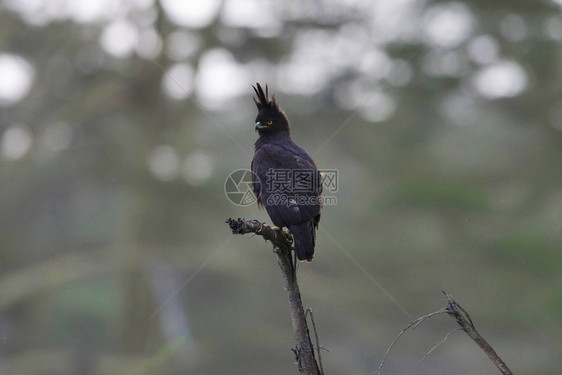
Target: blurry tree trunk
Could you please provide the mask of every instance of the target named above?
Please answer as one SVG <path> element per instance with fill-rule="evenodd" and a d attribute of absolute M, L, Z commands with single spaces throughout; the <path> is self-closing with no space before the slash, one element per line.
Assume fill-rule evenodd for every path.
<path fill-rule="evenodd" d="M 301 375 L 323 375 L 316 361 L 313 345 L 311 341 L 306 318 L 297 281 L 295 268 L 291 254 L 291 239 L 290 235 L 282 231 L 275 231 L 265 223 L 261 223 L 255 220 L 245 221 L 241 219 L 236 220 L 228 218 L 227 222 L 232 230 L 233 234 L 255 233 L 272 242 L 285 283 L 285 288 L 287 292 L 289 300 L 292 325 L 294 330 L 296 346 L 293 350 L 297 361 L 299 371 Z"/>

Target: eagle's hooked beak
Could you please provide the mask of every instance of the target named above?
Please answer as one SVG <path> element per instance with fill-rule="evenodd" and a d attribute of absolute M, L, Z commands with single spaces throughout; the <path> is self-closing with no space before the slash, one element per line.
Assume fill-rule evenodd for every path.
<path fill-rule="evenodd" d="M 260 122 L 256 122 L 255 127 L 255 131 L 257 131 L 261 128 L 261 124 Z"/>

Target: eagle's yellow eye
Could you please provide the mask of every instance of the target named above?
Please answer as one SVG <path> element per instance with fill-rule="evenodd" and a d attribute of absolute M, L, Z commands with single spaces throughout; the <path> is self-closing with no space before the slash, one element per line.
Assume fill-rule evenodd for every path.
<path fill-rule="evenodd" d="M 267 121 L 268 126 L 269 125 L 272 125 L 273 121 L 271 120 Z"/>

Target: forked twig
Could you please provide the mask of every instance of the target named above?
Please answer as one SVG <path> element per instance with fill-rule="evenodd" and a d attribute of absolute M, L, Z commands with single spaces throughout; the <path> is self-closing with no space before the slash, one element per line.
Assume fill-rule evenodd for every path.
<path fill-rule="evenodd" d="M 443 291 L 443 293 L 446 297 L 448 302 L 448 314 L 455 319 L 461 328 L 488 356 L 492 362 L 493 362 L 503 375 L 513 375 L 512 371 L 507 366 L 505 363 L 483 337 L 477 331 L 467 311 L 463 308 L 448 294 Z"/>
<path fill-rule="evenodd" d="M 375 372 L 375 375 L 379 375 L 380 374 L 388 356 L 390 352 L 401 336 L 409 329 L 413 330 L 418 327 L 421 323 L 427 319 L 431 318 L 433 316 L 440 314 L 448 313 L 447 307 L 423 316 L 413 321 L 403 328 L 399 334 L 393 341 L 387 350 L 379 366 Z"/>
<path fill-rule="evenodd" d="M 310 318 L 312 323 L 315 339 L 317 351 L 318 359 L 318 363 L 320 370 L 320 374 L 324 374 L 320 351 L 321 349 L 320 342 L 319 344 L 319 339 L 315 322 L 312 310 L 309 306 L 305 312 L 305 316 L 311 315 L 310 316 Z"/>
<path fill-rule="evenodd" d="M 471 339 L 477 343 L 480 347 L 488 356 L 500 371 L 504 375 L 514 375 L 511 371 L 495 351 L 484 339 L 477 331 L 471 318 L 467 311 L 463 308 L 448 294 L 443 291 L 448 303 L 447 307 L 421 317 L 415 320 L 402 329 L 398 336 L 396 337 L 387 350 L 377 370 L 375 371 L 375 375 L 379 375 L 390 352 L 400 337 L 409 329 L 413 330 L 424 321 L 436 315 L 446 313 L 455 319 L 459 327 L 451 331 L 436 345 L 427 352 L 421 359 L 422 361 L 438 347 L 445 342 L 452 333 L 458 330 L 464 331 Z"/>
<path fill-rule="evenodd" d="M 424 360 L 427 357 L 437 348 L 446 341 L 451 334 L 457 331 L 462 330 L 462 328 L 456 328 L 447 333 L 447 334 L 442 340 L 433 347 L 421 358 L 420 357 L 420 361 Z"/>

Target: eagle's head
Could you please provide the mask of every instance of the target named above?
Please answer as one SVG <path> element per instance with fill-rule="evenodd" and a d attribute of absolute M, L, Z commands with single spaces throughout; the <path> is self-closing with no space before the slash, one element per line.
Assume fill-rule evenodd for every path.
<path fill-rule="evenodd" d="M 256 83 L 257 88 L 252 86 L 258 98 L 253 98 L 258 110 L 258 114 L 255 121 L 255 129 L 260 135 L 278 133 L 285 133 L 289 134 L 290 130 L 288 120 L 284 112 L 280 108 L 276 101 L 274 93 L 269 100 L 267 84 L 266 86 L 265 93 L 259 83 Z"/>

